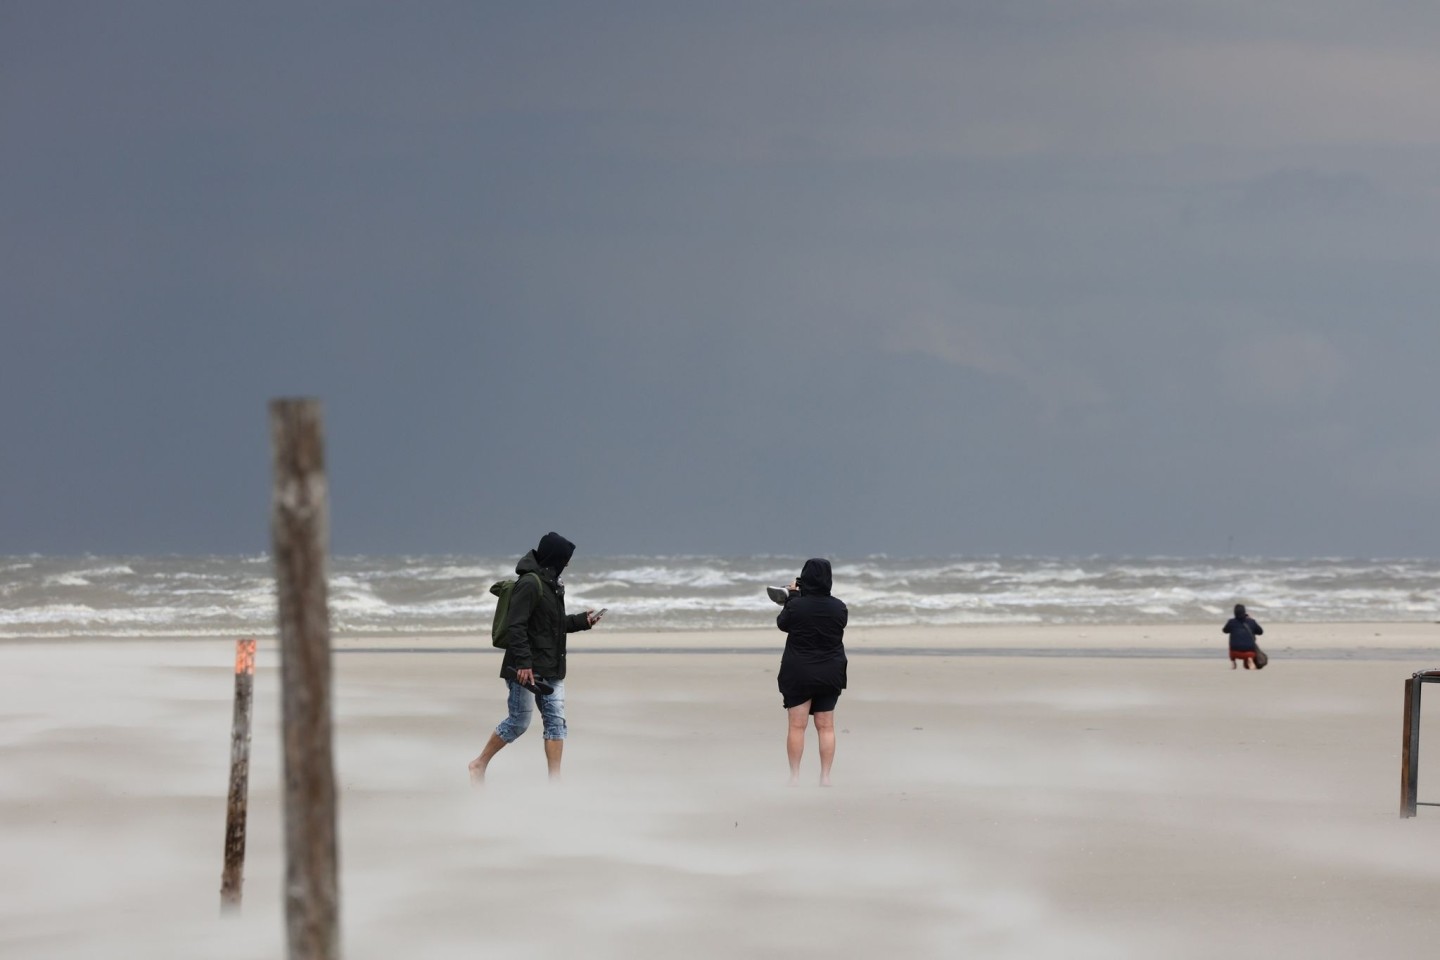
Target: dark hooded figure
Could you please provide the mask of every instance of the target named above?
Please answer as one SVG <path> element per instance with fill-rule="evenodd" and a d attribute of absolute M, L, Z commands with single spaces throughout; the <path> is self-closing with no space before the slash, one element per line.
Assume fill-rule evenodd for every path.
<path fill-rule="evenodd" d="M 834 713 L 840 694 L 847 686 L 847 662 L 842 638 L 848 619 L 847 605 L 831 595 L 832 572 L 829 560 L 818 558 L 807 560 L 798 579 L 790 585 L 789 597 L 777 619 L 777 627 L 788 634 L 777 681 L 788 716 L 787 752 L 793 786 L 798 781 L 808 716 L 813 716 L 819 743 L 822 786 L 830 786 L 830 773 L 835 750 Z"/>
<path fill-rule="evenodd" d="M 1222 632 L 1229 635 L 1229 653 L 1232 669 L 1236 668 L 1238 662 L 1243 662 L 1246 670 L 1251 669 L 1255 659 L 1257 648 L 1256 637 L 1265 631 L 1253 618 L 1249 617 L 1244 604 L 1236 604 L 1234 608 L 1234 617 L 1223 626 Z"/>
<path fill-rule="evenodd" d="M 558 779 L 567 729 L 564 712 L 564 681 L 566 674 L 566 637 L 571 632 L 590 629 L 600 618 L 604 611 L 566 615 L 563 583 L 559 577 L 573 556 L 575 545 L 555 532 L 550 532 L 516 564 L 516 578 L 507 607 L 506 650 L 500 673 L 508 687 L 508 714 L 491 735 L 481 754 L 468 765 L 473 783 L 483 783 L 488 763 L 499 750 L 526 732 L 536 706 L 541 712 L 545 753 L 551 779 Z"/>

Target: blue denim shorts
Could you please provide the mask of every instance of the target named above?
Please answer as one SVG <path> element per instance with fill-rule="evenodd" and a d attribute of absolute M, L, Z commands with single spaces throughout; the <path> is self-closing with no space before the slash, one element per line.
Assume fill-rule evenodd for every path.
<path fill-rule="evenodd" d="M 535 706 L 539 706 L 543 727 L 543 739 L 548 740 L 562 740 L 566 738 L 567 730 L 564 712 L 565 700 L 563 680 L 547 680 L 553 687 L 553 692 L 547 695 L 533 693 L 515 681 L 507 679 L 508 693 L 507 703 L 508 715 L 496 728 L 495 733 L 507 743 L 515 742 L 529 727 Z"/>

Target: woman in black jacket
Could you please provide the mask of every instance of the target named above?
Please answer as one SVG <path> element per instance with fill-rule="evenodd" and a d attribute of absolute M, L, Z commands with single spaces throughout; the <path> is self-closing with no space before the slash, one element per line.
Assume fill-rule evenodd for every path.
<path fill-rule="evenodd" d="M 818 558 L 807 560 L 799 578 L 791 584 L 789 594 L 776 625 L 788 634 L 777 681 L 788 716 L 787 750 L 792 786 L 798 783 L 808 716 L 813 716 L 819 744 L 822 786 L 830 786 L 830 775 L 835 749 L 834 712 L 840 694 L 847 684 L 847 662 L 842 639 L 848 619 L 847 605 L 831 595 L 832 573 L 830 561 Z"/>

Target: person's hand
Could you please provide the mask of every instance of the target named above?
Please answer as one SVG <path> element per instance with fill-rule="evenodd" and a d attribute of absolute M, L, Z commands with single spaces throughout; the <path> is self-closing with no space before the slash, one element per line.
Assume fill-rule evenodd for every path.
<path fill-rule="evenodd" d="M 604 608 L 598 611 L 592 610 L 587 610 L 586 613 L 587 621 L 590 626 L 593 626 L 599 622 L 606 612 Z"/>
<path fill-rule="evenodd" d="M 798 593 L 800 589 L 799 582 L 797 576 L 787 588 L 790 593 Z"/>
<path fill-rule="evenodd" d="M 530 686 L 534 684 L 534 675 L 533 668 L 516 669 L 516 682 L 523 686 Z"/>

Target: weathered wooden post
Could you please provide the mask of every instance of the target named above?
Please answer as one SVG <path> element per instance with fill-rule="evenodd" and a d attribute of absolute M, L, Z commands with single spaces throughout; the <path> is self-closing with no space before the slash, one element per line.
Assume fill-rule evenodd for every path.
<path fill-rule="evenodd" d="M 1402 736 L 1400 818 L 1410 818 L 1416 816 L 1418 799 L 1419 730 L 1421 682 L 1418 674 L 1405 680 Z"/>
<path fill-rule="evenodd" d="M 278 593 L 278 621 L 281 655 L 287 939 L 289 960 L 337 960 L 340 956 L 336 799 L 332 756 L 331 657 L 327 592 L 328 513 L 320 403 L 314 399 L 276 399 L 270 405 L 274 479 L 271 526 Z"/>
<path fill-rule="evenodd" d="M 238 639 L 236 643 L 234 700 L 232 730 L 230 772 L 221 892 L 222 911 L 237 911 L 242 903 L 246 835 L 253 684 L 256 643 L 255 639 Z"/>

